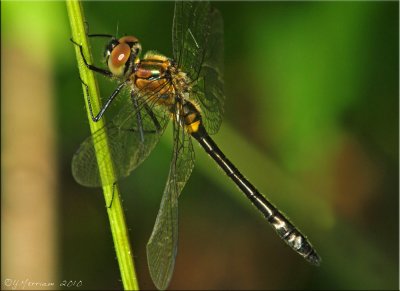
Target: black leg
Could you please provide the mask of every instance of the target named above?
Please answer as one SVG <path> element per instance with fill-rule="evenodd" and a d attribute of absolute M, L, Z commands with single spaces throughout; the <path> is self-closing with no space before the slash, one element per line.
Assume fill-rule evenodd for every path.
<path fill-rule="evenodd" d="M 107 34 L 89 34 L 86 36 L 91 37 L 103 37 L 110 38 L 114 38 L 114 36 Z"/>
<path fill-rule="evenodd" d="M 87 36 L 90 37 L 101 37 L 114 38 L 114 36 L 113 35 L 105 34 L 89 34 L 89 25 L 87 21 L 84 21 L 85 27 L 85 31 Z"/>
<path fill-rule="evenodd" d="M 121 90 L 125 85 L 127 81 L 124 82 L 119 85 L 118 86 L 107 100 L 104 106 L 100 109 L 99 113 L 95 116 L 94 115 L 90 99 L 90 97 L 88 85 L 81 80 L 81 81 L 84 85 L 86 88 L 86 93 L 88 105 L 92 120 L 95 122 L 97 122 L 104 114 L 107 109 L 111 103 L 115 98 Z"/>
<path fill-rule="evenodd" d="M 78 46 L 80 50 L 81 55 L 85 65 L 89 69 L 96 72 L 108 77 L 112 77 L 113 75 L 110 71 L 100 68 L 97 67 L 93 65 L 87 63 L 87 61 L 83 53 L 83 49 L 82 45 L 81 45 L 77 43 L 71 38 L 71 42 Z"/>
<path fill-rule="evenodd" d="M 138 101 L 133 91 L 131 93 L 131 97 L 134 107 L 134 108 L 136 112 L 137 123 L 140 134 L 141 141 L 143 144 L 144 140 L 143 125 L 142 119 L 141 112 L 141 110 L 140 112 Z"/>
<path fill-rule="evenodd" d="M 107 208 L 111 208 L 112 206 L 112 204 L 114 199 L 114 195 L 116 182 L 114 182 L 112 186 L 112 195 L 111 200 L 109 205 L 106 205 Z"/>
<path fill-rule="evenodd" d="M 154 113 L 148 105 L 146 102 L 144 105 L 144 107 L 147 113 L 151 118 L 156 128 L 157 132 L 161 130 L 161 126 L 157 118 Z"/>

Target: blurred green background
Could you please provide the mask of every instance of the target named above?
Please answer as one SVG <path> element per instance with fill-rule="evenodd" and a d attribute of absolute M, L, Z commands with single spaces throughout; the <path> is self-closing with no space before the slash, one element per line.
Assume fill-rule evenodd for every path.
<path fill-rule="evenodd" d="M 398 2 L 215 2 L 225 21 L 225 79 L 226 101 L 224 122 L 215 140 L 241 171 L 309 237 L 323 259 L 321 268 L 311 266 L 284 244 L 236 188 L 199 147 L 195 145 L 197 165 L 180 199 L 179 249 L 171 289 L 398 289 L 399 259 L 399 122 L 399 55 Z M 85 189 L 73 180 L 70 168 L 72 156 L 89 131 L 73 46 L 69 40 L 71 34 L 64 2 L 7 2 L 1 1 L 2 55 L 2 289 L 10 288 L 8 279 L 61 283 L 65 280 L 82 280 L 82 290 L 122 289 L 103 197 L 100 189 Z M 171 131 L 167 131 L 150 157 L 132 176 L 120 183 L 141 289 L 154 289 L 147 268 L 145 247 L 153 226 L 168 172 L 172 146 Z M 83 6 L 91 33 L 132 34 L 140 38 L 144 50 L 155 49 L 168 56 L 172 56 L 171 32 L 174 2 L 84 2 Z M 96 63 L 101 64 L 103 43 L 98 41 L 92 43 Z M 104 99 L 116 85 L 99 76 Z"/>

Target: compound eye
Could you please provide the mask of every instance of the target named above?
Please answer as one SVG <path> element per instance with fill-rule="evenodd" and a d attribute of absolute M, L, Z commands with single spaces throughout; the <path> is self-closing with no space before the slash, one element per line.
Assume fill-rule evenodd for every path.
<path fill-rule="evenodd" d="M 122 75 L 124 71 L 124 67 L 126 63 L 129 59 L 131 51 L 131 49 L 128 44 L 124 43 L 121 43 L 114 47 L 114 48 L 111 52 L 110 56 L 108 60 L 108 66 L 111 71 L 114 75 Z"/>

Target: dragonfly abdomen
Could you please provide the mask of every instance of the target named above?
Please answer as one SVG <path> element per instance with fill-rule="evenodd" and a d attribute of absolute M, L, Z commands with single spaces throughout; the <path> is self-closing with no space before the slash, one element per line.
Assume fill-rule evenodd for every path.
<path fill-rule="evenodd" d="M 202 120 L 201 115 L 199 111 L 193 103 L 189 101 L 182 98 L 183 104 L 177 104 L 178 108 L 177 113 L 175 117 L 188 134 L 193 134 L 197 132 L 205 132 L 205 130 L 202 124 Z"/>
<path fill-rule="evenodd" d="M 192 135 L 201 145 L 206 151 L 217 163 L 242 191 L 252 203 L 264 216 L 280 237 L 294 250 L 309 262 L 315 265 L 319 265 L 321 260 L 319 256 L 305 236 L 298 231 L 288 219 L 274 206 L 254 187 L 226 157 L 207 133 L 201 123 L 200 125 L 200 129 L 192 134 Z"/>

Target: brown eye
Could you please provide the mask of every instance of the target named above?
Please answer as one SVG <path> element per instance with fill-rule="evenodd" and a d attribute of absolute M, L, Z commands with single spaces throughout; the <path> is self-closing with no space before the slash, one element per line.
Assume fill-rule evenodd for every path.
<path fill-rule="evenodd" d="M 130 46 L 125 43 L 121 43 L 115 47 L 112 51 L 110 57 L 111 64 L 116 67 L 119 67 L 125 65 L 125 64 L 129 58 L 130 54 Z"/>
<path fill-rule="evenodd" d="M 108 60 L 108 66 L 111 72 L 115 75 L 122 75 L 124 71 L 124 67 L 130 56 L 131 50 L 128 44 L 124 43 L 120 43 L 112 50 L 110 56 Z"/>

